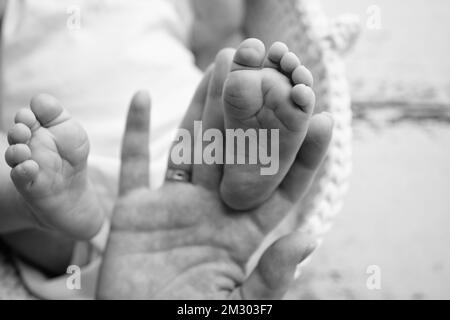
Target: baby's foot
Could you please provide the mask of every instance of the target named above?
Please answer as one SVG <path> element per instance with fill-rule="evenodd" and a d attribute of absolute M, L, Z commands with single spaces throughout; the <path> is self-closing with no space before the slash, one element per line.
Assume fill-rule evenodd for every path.
<path fill-rule="evenodd" d="M 48 95 L 39 95 L 31 100 L 31 109 L 22 109 L 16 115 L 15 124 L 8 134 L 8 141 L 10 145 L 6 152 L 5 157 L 8 164 L 12 169 L 11 177 L 17 189 L 24 199 L 36 220 L 44 226 L 58 230 L 76 239 L 87 239 L 96 234 L 103 222 L 103 215 L 87 176 L 87 159 L 89 152 L 89 142 L 86 132 L 68 113 L 59 103 L 56 99 Z"/>
<path fill-rule="evenodd" d="M 286 45 L 278 42 L 273 44 L 267 54 L 263 43 L 256 39 L 248 39 L 243 42 L 235 53 L 230 73 L 225 83 L 223 97 L 226 129 L 268 129 L 279 129 L 279 166 L 272 167 L 272 172 L 268 171 L 263 176 L 260 169 L 269 167 L 258 161 L 256 165 L 249 164 L 250 159 L 249 149 L 240 152 L 245 152 L 246 165 L 225 164 L 223 177 L 220 188 L 222 199 L 231 207 L 238 210 L 242 210 L 256 207 L 269 198 L 280 183 L 291 166 L 304 139 L 308 128 L 309 120 L 315 104 L 315 96 L 312 89 L 312 75 L 300 62 L 296 55 L 289 51 Z M 272 144 L 268 143 L 268 154 L 275 162 L 277 158 L 270 154 Z M 270 135 L 271 143 L 277 143 Z M 227 155 L 231 152 L 227 147 Z M 238 153 L 234 150 L 234 156 Z"/>

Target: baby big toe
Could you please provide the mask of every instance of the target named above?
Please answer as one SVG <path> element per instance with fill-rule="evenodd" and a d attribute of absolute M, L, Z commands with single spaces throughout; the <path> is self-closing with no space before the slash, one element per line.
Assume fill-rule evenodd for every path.
<path fill-rule="evenodd" d="M 19 164 L 28 160 L 31 158 L 31 151 L 29 147 L 25 144 L 16 144 L 7 148 L 7 149 L 5 153 L 5 159 L 8 165 L 13 168 Z"/>
<path fill-rule="evenodd" d="M 50 126 L 54 124 L 53 122 L 59 118 L 63 114 L 64 110 L 62 106 L 57 99 L 52 96 L 45 94 L 39 94 L 32 99 L 30 105 L 32 111 L 35 115 L 40 124 L 45 127 Z"/>
<path fill-rule="evenodd" d="M 263 43 L 257 39 L 251 38 L 245 40 L 241 43 L 234 56 L 231 71 L 242 70 L 255 69 L 259 69 L 262 65 L 263 61 L 265 57 L 265 47 Z"/>
<path fill-rule="evenodd" d="M 17 123 L 9 131 L 7 136 L 9 144 L 12 145 L 22 143 L 27 143 L 31 137 L 31 131 L 29 127 L 22 123 Z"/>

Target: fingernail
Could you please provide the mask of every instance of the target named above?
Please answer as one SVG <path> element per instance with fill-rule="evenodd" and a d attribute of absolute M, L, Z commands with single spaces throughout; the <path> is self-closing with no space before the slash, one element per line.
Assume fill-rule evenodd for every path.
<path fill-rule="evenodd" d="M 302 272 L 302 268 L 301 264 L 298 264 L 295 271 L 294 276 L 294 280 L 296 280 L 301 276 Z"/>
<path fill-rule="evenodd" d="M 300 264 L 306 260 L 315 250 L 320 244 L 319 240 L 316 241 L 310 244 L 306 247 L 304 252 L 299 261 L 299 265 Z"/>
<path fill-rule="evenodd" d="M 302 272 L 304 266 L 309 263 L 311 254 L 316 250 L 318 246 L 320 246 L 321 241 L 317 240 L 306 247 L 306 248 L 296 267 L 296 269 L 294 275 L 294 280 L 296 280 L 301 276 Z"/>

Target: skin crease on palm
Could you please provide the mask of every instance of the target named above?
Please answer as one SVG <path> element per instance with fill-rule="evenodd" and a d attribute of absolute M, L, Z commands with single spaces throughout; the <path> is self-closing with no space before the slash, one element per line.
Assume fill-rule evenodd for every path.
<path fill-rule="evenodd" d="M 175 165 L 169 162 L 169 168 L 191 171 L 192 182 L 181 182 L 167 181 L 157 190 L 149 190 L 149 153 L 148 149 L 150 101 L 147 93 L 139 92 L 134 97 L 129 111 L 122 149 L 122 161 L 119 197 L 114 208 L 111 231 L 100 274 L 97 294 L 100 299 L 277 299 L 282 298 L 293 279 L 296 265 L 314 250 L 316 241 L 300 231 L 295 231 L 283 237 L 270 246 L 261 257 L 256 268 L 248 274 L 245 269 L 248 261 L 262 243 L 265 237 L 288 213 L 306 192 L 327 150 L 331 137 L 333 122 L 330 116 L 321 114 L 311 117 L 308 133 L 295 161 L 283 181 L 270 199 L 255 210 L 236 212 L 224 205 L 219 196 L 222 167 L 218 165 Z M 224 120 L 221 107 L 221 91 L 229 69 L 232 52 L 228 49 L 219 53 L 213 66 L 209 68 L 195 95 L 181 127 L 192 131 L 194 120 L 202 120 L 211 126 Z"/>

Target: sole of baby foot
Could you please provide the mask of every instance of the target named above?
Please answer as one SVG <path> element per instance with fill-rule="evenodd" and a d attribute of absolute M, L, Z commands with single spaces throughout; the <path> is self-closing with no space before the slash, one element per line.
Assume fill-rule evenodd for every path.
<path fill-rule="evenodd" d="M 89 142 L 86 132 L 69 114 L 53 96 L 42 94 L 33 98 L 30 104 L 30 108 L 21 109 L 16 115 L 15 124 L 8 133 L 8 141 L 10 145 L 6 151 L 5 158 L 11 169 L 11 177 L 14 184 L 28 206 L 32 215 L 40 227 L 53 229 L 77 240 L 84 240 L 93 237 L 99 230 L 103 223 L 103 213 L 87 175 L 87 160 L 89 152 Z"/>
<path fill-rule="evenodd" d="M 246 164 L 240 165 L 226 163 L 220 189 L 222 199 L 230 207 L 237 210 L 247 210 L 258 206 L 268 199 L 279 185 L 293 163 L 307 132 L 309 121 L 315 105 L 315 96 L 311 87 L 313 82 L 311 73 L 301 63 L 298 57 L 288 49 L 286 45 L 280 42 L 274 43 L 267 53 L 263 43 L 256 39 L 246 39 L 239 47 L 235 53 L 230 73 L 225 83 L 223 98 L 226 129 L 241 129 L 245 132 L 249 129 L 255 129 L 262 134 L 271 131 L 267 139 L 271 141 L 266 145 L 258 145 L 257 157 L 260 157 L 260 151 L 266 147 L 266 155 L 272 159 L 271 164 L 263 163 L 260 158 L 254 160 L 248 150 L 226 150 L 227 157 L 234 158 L 237 153 L 245 153 Z"/>

